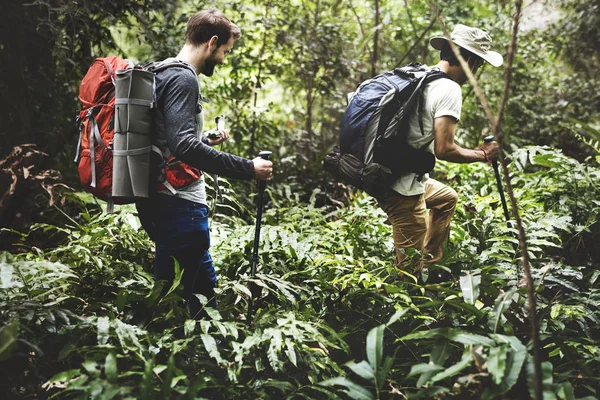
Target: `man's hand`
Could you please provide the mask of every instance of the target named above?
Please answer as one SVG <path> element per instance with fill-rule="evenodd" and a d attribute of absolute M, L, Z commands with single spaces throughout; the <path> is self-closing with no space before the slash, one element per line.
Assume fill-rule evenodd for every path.
<path fill-rule="evenodd" d="M 260 157 L 256 157 L 256 158 L 252 160 L 254 164 L 255 179 L 259 181 L 266 181 L 271 179 L 273 170 L 272 166 L 273 166 L 272 162 L 264 159 Z"/>
<path fill-rule="evenodd" d="M 496 141 L 493 141 L 489 142 L 484 142 L 480 147 L 480 149 L 484 152 L 484 156 L 486 157 L 485 161 L 490 162 L 497 161 L 499 156 L 499 147 L 497 142 Z"/>
<path fill-rule="evenodd" d="M 210 146 L 214 146 L 224 142 L 225 141 L 229 139 L 229 135 L 227 130 L 222 129 L 220 130 L 216 128 L 212 130 L 205 133 L 208 139 L 208 143 Z"/>

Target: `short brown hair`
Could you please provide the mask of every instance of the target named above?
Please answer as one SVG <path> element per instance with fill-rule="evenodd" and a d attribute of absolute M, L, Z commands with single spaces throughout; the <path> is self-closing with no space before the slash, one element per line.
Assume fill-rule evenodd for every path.
<path fill-rule="evenodd" d="M 223 13 L 214 8 L 200 11 L 191 17 L 187 23 L 186 30 L 186 43 L 197 45 L 207 42 L 214 36 L 218 37 L 217 46 L 225 45 L 233 35 L 235 41 L 241 36 L 241 31 L 239 27 L 231 22 Z"/>

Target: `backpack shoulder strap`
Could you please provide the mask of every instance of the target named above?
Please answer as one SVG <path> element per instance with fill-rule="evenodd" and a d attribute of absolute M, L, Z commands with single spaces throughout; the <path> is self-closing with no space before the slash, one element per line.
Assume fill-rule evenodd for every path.
<path fill-rule="evenodd" d="M 172 67 L 183 67 L 188 69 L 196 74 L 195 69 L 189 64 L 183 61 L 179 60 L 175 58 L 168 58 L 161 61 L 149 62 L 141 67 L 153 73 L 157 73 Z"/>
<path fill-rule="evenodd" d="M 435 68 L 426 72 L 422 82 L 423 86 L 438 79 L 445 78 L 450 79 L 447 74 L 440 70 Z M 418 90 L 419 94 L 418 117 L 419 125 L 421 133 L 424 137 L 423 115 L 424 109 L 424 96 L 423 87 L 419 87 Z M 430 142 L 425 145 L 428 146 Z"/>

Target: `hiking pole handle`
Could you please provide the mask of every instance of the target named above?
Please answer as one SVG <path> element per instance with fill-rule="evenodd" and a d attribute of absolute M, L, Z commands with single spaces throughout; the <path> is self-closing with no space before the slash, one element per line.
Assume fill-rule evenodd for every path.
<path fill-rule="evenodd" d="M 495 139 L 496 138 L 492 135 L 489 135 L 484 138 L 484 142 L 487 143 L 493 142 Z M 497 161 L 493 161 L 492 164 L 495 170 L 499 169 L 498 168 L 498 164 Z"/>
<path fill-rule="evenodd" d="M 271 151 L 260 151 L 258 155 L 261 158 L 265 160 L 270 160 L 272 153 Z M 259 181 L 258 183 L 259 189 L 260 191 L 264 191 L 266 187 L 267 182 L 265 181 Z"/>
<path fill-rule="evenodd" d="M 494 170 L 497 186 L 499 193 L 503 209 L 503 212 L 509 228 L 513 228 L 510 222 L 510 217 L 507 205 L 505 196 L 502 185 L 499 170 L 498 163 L 495 159 L 492 164 Z M 495 137 L 491 135 L 484 138 L 484 142 L 488 143 L 494 141 Z"/>
<path fill-rule="evenodd" d="M 271 151 L 260 151 L 258 155 L 262 158 L 266 160 L 270 160 L 272 153 Z"/>

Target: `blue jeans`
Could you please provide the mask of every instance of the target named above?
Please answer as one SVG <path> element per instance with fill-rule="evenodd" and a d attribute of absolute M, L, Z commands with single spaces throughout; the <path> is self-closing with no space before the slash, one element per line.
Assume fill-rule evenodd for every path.
<path fill-rule="evenodd" d="M 137 204 L 137 208 L 142 225 L 156 245 L 154 268 L 155 279 L 172 282 L 174 278 L 174 258 L 178 263 L 183 272 L 182 281 L 184 288 L 184 297 L 187 301 L 191 316 L 195 318 L 201 318 L 205 316 L 201 303 L 194 294 L 202 294 L 209 299 L 207 306 L 216 308 L 216 302 L 214 291 L 217 281 L 217 277 L 209 251 L 210 243 L 210 234 L 208 220 L 208 206 L 192 202 L 173 196 L 161 194 L 155 194 L 151 199 Z"/>

